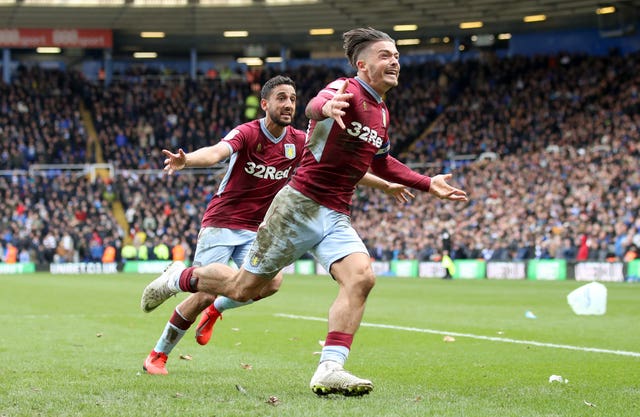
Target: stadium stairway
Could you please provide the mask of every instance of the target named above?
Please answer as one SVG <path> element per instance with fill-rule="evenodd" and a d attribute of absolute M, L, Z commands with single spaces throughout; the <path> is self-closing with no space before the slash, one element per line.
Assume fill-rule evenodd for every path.
<path fill-rule="evenodd" d="M 419 136 L 415 138 L 413 142 L 406 148 L 409 152 L 415 152 L 417 143 L 425 139 L 434 129 L 442 118 L 444 113 L 440 113 Z"/>
<path fill-rule="evenodd" d="M 93 119 L 91 113 L 81 101 L 80 110 L 82 120 L 86 130 L 88 139 L 87 144 L 86 153 L 88 161 L 91 161 L 91 155 L 96 163 L 105 163 L 102 150 L 102 147 L 93 123 Z M 119 193 L 115 193 L 118 199 L 112 201 L 111 206 L 112 213 L 117 222 L 125 233 L 123 244 L 131 243 L 131 238 L 128 233 L 129 229 L 129 225 L 126 219 L 124 208 L 119 198 Z M 109 178 L 109 173 L 107 169 L 97 169 L 96 171 L 103 180 Z"/>

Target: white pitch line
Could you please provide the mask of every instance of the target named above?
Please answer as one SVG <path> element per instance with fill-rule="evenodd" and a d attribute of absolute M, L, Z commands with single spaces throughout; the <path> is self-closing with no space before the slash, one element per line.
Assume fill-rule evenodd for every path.
<path fill-rule="evenodd" d="M 380 328 L 432 334 L 445 335 L 498 342 L 529 345 L 552 348 L 590 352 L 612 354 L 621 356 L 640 357 L 640 352 L 625 351 L 576 346 L 541 342 L 497 337 L 485 336 L 465 333 L 451 332 L 429 329 L 381 324 L 363 322 L 360 326 L 367 327 Z M 287 314 L 275 314 L 275 316 L 294 319 L 313 321 L 318 321 L 327 322 L 326 318 L 313 317 Z"/>

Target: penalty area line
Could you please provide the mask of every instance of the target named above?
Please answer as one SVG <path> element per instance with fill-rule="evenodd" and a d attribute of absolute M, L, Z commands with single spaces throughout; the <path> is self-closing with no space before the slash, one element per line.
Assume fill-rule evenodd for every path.
<path fill-rule="evenodd" d="M 360 326 L 365 327 L 379 328 L 429 334 L 446 335 L 458 337 L 497 342 L 527 345 L 550 348 L 609 354 L 633 357 L 640 357 L 640 352 L 604 349 L 569 345 L 539 342 L 535 341 L 478 335 L 466 333 L 452 332 L 428 329 L 382 324 L 370 323 L 363 322 Z M 274 316 L 300 320 L 327 322 L 327 318 L 314 317 L 279 313 Z"/>

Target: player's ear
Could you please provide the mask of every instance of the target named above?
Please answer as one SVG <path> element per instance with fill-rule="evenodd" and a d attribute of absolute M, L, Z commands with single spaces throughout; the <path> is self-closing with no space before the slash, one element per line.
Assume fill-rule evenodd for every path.
<path fill-rule="evenodd" d="M 363 70 L 365 70 L 365 64 L 364 60 L 357 60 L 356 63 L 356 68 L 358 71 Z"/>
<path fill-rule="evenodd" d="M 264 99 L 264 98 L 260 100 L 260 106 L 262 109 L 262 110 L 266 112 L 267 106 L 267 99 Z"/>

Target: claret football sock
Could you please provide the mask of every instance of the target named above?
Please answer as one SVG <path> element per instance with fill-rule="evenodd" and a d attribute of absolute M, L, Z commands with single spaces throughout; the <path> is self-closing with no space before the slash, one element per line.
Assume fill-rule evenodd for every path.
<path fill-rule="evenodd" d="M 353 339 L 353 335 L 346 333 L 333 331 L 328 333 L 321 355 L 320 362 L 331 361 L 344 365 L 348 357 Z"/>
<path fill-rule="evenodd" d="M 182 338 L 186 332 L 193 323 L 193 321 L 189 321 L 184 318 L 176 307 L 171 318 L 167 323 L 163 332 L 154 349 L 157 352 L 162 352 L 168 355 Z"/>
<path fill-rule="evenodd" d="M 198 291 L 197 286 L 198 278 L 193 276 L 193 272 L 196 267 L 189 267 L 182 271 L 177 280 L 177 288 L 185 292 L 189 292 L 194 293 Z"/>

